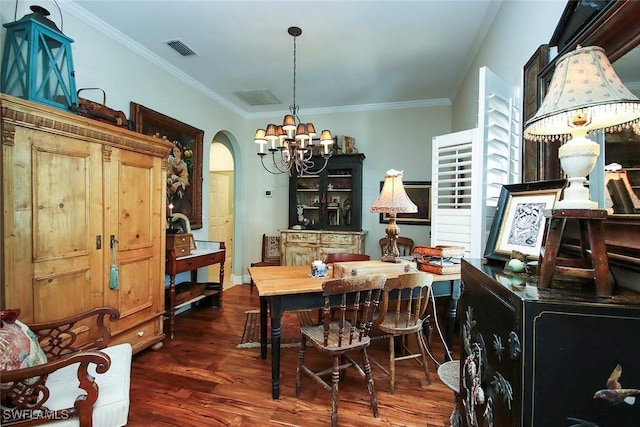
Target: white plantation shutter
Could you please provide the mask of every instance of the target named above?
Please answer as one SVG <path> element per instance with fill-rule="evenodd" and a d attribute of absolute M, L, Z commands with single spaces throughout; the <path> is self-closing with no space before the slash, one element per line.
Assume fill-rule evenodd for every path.
<path fill-rule="evenodd" d="M 431 245 L 456 245 L 465 247 L 465 257 L 482 258 L 486 242 L 502 185 L 520 181 L 521 149 L 519 99 L 512 87 L 504 82 L 484 66 L 480 71 L 479 128 L 435 137 L 432 148 L 432 194 Z"/>
<path fill-rule="evenodd" d="M 452 245 L 465 247 L 465 257 L 476 257 L 480 252 L 480 218 L 477 214 L 473 218 L 473 207 L 480 205 L 482 190 L 482 156 L 478 156 L 476 147 L 481 147 L 477 129 L 473 129 L 433 138 L 432 169 L 432 206 L 431 245 Z"/>
<path fill-rule="evenodd" d="M 486 67 L 482 67 L 480 71 L 479 102 L 479 131 L 484 143 L 484 162 L 483 167 L 485 172 L 486 192 L 484 196 L 487 206 L 496 207 L 502 186 L 508 184 L 520 182 L 521 162 L 521 125 L 519 97 L 514 92 L 513 86 L 507 83 Z"/>

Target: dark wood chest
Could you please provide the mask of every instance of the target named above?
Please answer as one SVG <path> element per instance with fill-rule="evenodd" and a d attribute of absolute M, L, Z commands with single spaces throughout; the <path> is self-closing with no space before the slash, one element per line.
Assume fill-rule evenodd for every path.
<path fill-rule="evenodd" d="M 459 318 L 462 339 L 460 389 L 459 401 L 464 425 L 509 427 L 522 426 L 547 427 L 551 426 L 618 427 L 640 426 L 640 393 L 625 401 L 626 391 L 607 391 L 607 381 L 618 365 L 622 369 L 619 381 L 623 389 L 640 389 L 640 294 L 628 291 L 617 291 L 612 298 L 596 298 L 593 287 L 573 281 L 554 282 L 552 289 L 537 289 L 535 277 L 507 275 L 501 266 L 483 265 L 482 260 L 463 260 L 461 274 L 464 290 L 460 301 Z M 595 397 L 600 390 L 606 390 L 600 397 Z"/>

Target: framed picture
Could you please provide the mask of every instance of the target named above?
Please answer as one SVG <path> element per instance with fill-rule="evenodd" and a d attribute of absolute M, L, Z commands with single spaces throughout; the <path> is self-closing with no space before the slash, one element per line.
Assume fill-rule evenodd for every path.
<path fill-rule="evenodd" d="M 417 225 L 431 225 L 431 214 L 430 210 L 431 202 L 431 181 L 405 181 L 403 184 L 408 196 L 418 209 L 417 213 L 398 213 L 396 219 L 396 223 L 400 224 Z M 380 223 L 389 223 L 389 213 L 380 213 Z M 385 181 L 380 181 L 380 191 L 382 188 Z"/>
<path fill-rule="evenodd" d="M 168 159 L 166 176 L 167 194 L 167 205 L 172 204 L 174 213 L 181 213 L 188 216 L 192 229 L 202 228 L 202 151 L 204 131 L 191 126 L 139 104 L 130 102 L 130 116 L 135 123 L 136 132 L 173 142 L 174 146 L 171 153 L 167 153 Z"/>
<path fill-rule="evenodd" d="M 355 137 L 345 136 L 343 134 L 342 139 L 342 150 L 344 154 L 353 154 L 358 153 L 358 152 L 355 145 Z"/>
<path fill-rule="evenodd" d="M 546 224 L 545 210 L 552 209 L 566 184 L 566 180 L 552 180 L 550 181 L 540 181 L 517 184 L 503 185 L 485 249 L 485 257 L 490 260 L 503 261 L 508 261 L 513 250 L 519 251 L 529 258 L 535 259 L 539 257 Z"/>

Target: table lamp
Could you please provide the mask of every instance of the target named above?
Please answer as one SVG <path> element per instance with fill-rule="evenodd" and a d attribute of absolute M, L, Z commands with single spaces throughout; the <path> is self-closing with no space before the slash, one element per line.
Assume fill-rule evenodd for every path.
<path fill-rule="evenodd" d="M 417 207 L 409 198 L 403 186 L 402 177 L 403 171 L 392 170 L 387 170 L 382 190 L 378 198 L 371 207 L 371 213 L 389 213 L 389 223 L 385 231 L 388 238 L 388 242 L 383 252 L 382 261 L 398 263 L 399 252 L 396 241 L 399 234 L 399 228 L 396 223 L 396 217 L 397 213 L 414 213 L 418 211 Z"/>
<path fill-rule="evenodd" d="M 636 125 L 640 119 L 640 100 L 626 88 L 616 73 L 602 48 L 597 46 L 583 47 L 578 48 L 562 56 L 558 61 L 546 95 L 539 110 L 525 125 L 524 138 L 536 141 L 548 142 L 561 141 L 565 142 L 559 149 L 559 158 L 561 166 L 570 184 L 564 191 L 563 199 L 555 203 L 555 209 L 598 209 L 597 203 L 589 199 L 589 191 L 585 184 L 586 178 L 593 168 L 600 153 L 600 145 L 586 137 L 590 131 L 600 131 L 609 132 Z"/>

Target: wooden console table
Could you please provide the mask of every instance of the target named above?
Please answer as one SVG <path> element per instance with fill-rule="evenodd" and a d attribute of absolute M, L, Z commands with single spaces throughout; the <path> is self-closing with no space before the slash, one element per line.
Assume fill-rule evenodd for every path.
<path fill-rule="evenodd" d="M 172 250 L 166 252 L 166 265 L 165 270 L 166 274 L 170 276 L 169 297 L 167 307 L 170 323 L 170 336 L 172 340 L 174 336 L 174 331 L 175 311 L 184 306 L 198 301 L 208 296 L 218 294 L 220 307 L 222 303 L 224 272 L 224 266 L 226 251 L 224 242 L 195 241 L 198 249 L 193 250 L 190 255 L 176 257 L 176 252 Z M 220 270 L 219 285 L 212 287 L 206 287 L 202 293 L 194 296 L 186 301 L 176 305 L 176 289 L 175 276 L 180 273 L 187 272 L 191 272 L 191 284 L 197 284 L 197 269 L 220 263 Z"/>

